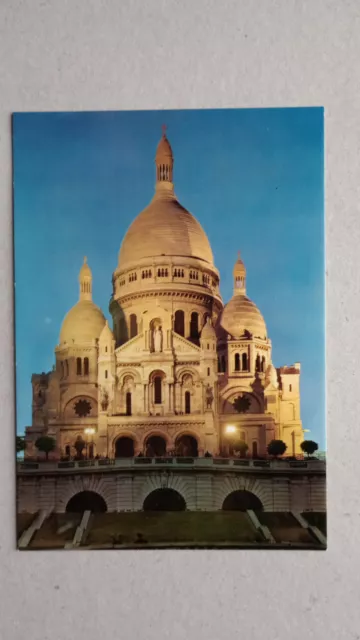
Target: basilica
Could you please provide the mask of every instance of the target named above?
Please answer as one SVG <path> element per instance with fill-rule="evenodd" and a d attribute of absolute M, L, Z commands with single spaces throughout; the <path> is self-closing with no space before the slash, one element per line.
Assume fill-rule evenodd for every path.
<path fill-rule="evenodd" d="M 239 254 L 233 269 L 233 297 L 224 305 L 220 292 L 220 277 L 206 233 L 194 216 L 181 205 L 174 192 L 173 175 L 174 159 L 170 144 L 164 132 L 156 151 L 156 179 L 155 192 L 150 203 L 134 220 L 124 237 L 112 279 L 112 296 L 110 301 L 111 327 L 92 298 L 92 273 L 85 257 L 79 273 L 79 299 L 64 318 L 55 352 L 55 364 L 51 372 L 32 375 L 32 425 L 26 428 L 26 458 L 44 455 L 37 451 L 35 441 L 42 435 L 49 435 L 56 440 L 56 450 L 51 454 L 54 458 L 73 457 L 79 449 L 77 442 L 86 441 L 88 457 L 122 458 L 140 456 L 163 457 L 172 455 L 194 457 L 226 457 L 234 452 L 239 441 L 246 442 L 249 457 L 263 457 L 270 440 L 281 439 L 287 444 L 287 455 L 293 456 L 301 452 L 300 445 L 304 438 L 300 414 L 300 363 L 275 368 L 272 362 L 272 346 L 264 318 L 256 305 L 247 295 L 246 268 Z"/>

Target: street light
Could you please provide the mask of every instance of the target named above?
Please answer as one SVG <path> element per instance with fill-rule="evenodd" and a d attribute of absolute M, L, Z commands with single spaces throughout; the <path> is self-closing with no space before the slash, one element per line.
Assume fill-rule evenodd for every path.
<path fill-rule="evenodd" d="M 88 447 L 90 443 L 90 436 L 92 436 L 94 435 L 96 431 L 94 427 L 86 427 L 84 430 L 85 435 L 88 437 L 87 440 L 87 448 L 86 446 L 87 452 L 87 459 L 88 457 Z"/>
<path fill-rule="evenodd" d="M 228 435 L 234 435 L 237 431 L 237 427 L 233 425 L 227 425 L 225 429 L 225 433 Z"/>

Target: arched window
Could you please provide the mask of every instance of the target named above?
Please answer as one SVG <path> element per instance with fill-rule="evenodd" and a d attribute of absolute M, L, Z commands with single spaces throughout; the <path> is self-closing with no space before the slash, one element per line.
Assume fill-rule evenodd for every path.
<path fill-rule="evenodd" d="M 90 358 L 86 357 L 84 359 L 84 375 L 89 375 L 89 359 Z"/>
<path fill-rule="evenodd" d="M 207 375 L 210 376 L 210 369 L 208 366 L 207 371 Z"/>
<path fill-rule="evenodd" d="M 185 394 L 185 414 L 190 414 L 191 412 L 191 395 L 189 391 L 186 391 Z"/>
<path fill-rule="evenodd" d="M 248 369 L 248 360 L 247 355 L 248 354 L 244 353 L 242 355 L 242 369 L 243 371 L 247 371 Z"/>
<path fill-rule="evenodd" d="M 65 454 L 66 456 L 70 456 L 70 445 L 66 445 L 65 448 Z"/>
<path fill-rule="evenodd" d="M 132 414 L 132 396 L 131 392 L 127 392 L 126 395 L 126 414 L 127 416 L 131 416 Z"/>
<path fill-rule="evenodd" d="M 234 359 L 234 367 L 235 371 L 240 371 L 240 357 L 238 353 L 236 353 Z"/>
<path fill-rule="evenodd" d="M 197 339 L 199 334 L 198 329 L 198 313 L 194 311 L 191 315 L 190 326 L 190 338 L 193 339 Z"/>
<path fill-rule="evenodd" d="M 256 441 L 253 441 L 252 446 L 252 455 L 255 459 L 257 457 L 258 453 L 258 446 Z"/>
<path fill-rule="evenodd" d="M 290 383 L 289 388 L 290 393 L 292 390 L 292 386 Z"/>
<path fill-rule="evenodd" d="M 160 376 L 156 376 L 154 379 L 154 403 L 157 404 L 161 404 L 162 402 L 162 380 Z"/>
<path fill-rule="evenodd" d="M 185 315 L 183 310 L 177 310 L 175 313 L 174 331 L 180 335 L 184 336 L 185 334 Z"/>
<path fill-rule="evenodd" d="M 255 368 L 256 372 L 260 372 L 261 363 L 260 358 L 260 357 L 258 354 L 256 358 L 256 363 Z"/>
<path fill-rule="evenodd" d="M 109 378 L 108 377 L 108 371 L 106 368 L 105 373 L 105 379 Z"/>
<path fill-rule="evenodd" d="M 221 357 L 221 368 L 222 372 L 226 372 L 226 360 L 224 355 L 222 356 Z"/>
<path fill-rule="evenodd" d="M 67 358 L 65 361 L 65 375 L 68 376 L 69 374 L 69 364 Z"/>
<path fill-rule="evenodd" d="M 136 336 L 138 332 L 137 318 L 135 314 L 131 314 L 130 317 L 130 339 Z"/>
<path fill-rule="evenodd" d="M 264 372 L 265 370 L 265 356 L 262 356 L 261 363 L 261 371 Z"/>
<path fill-rule="evenodd" d="M 76 365 L 77 375 L 82 375 L 82 362 L 80 357 L 79 356 L 76 360 Z"/>

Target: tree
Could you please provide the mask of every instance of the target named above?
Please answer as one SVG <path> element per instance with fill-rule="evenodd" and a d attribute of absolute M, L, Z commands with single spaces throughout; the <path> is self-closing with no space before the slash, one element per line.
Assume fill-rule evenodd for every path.
<path fill-rule="evenodd" d="M 248 449 L 248 445 L 245 441 L 241 440 L 235 445 L 236 450 L 240 452 L 240 456 L 244 458 Z"/>
<path fill-rule="evenodd" d="M 16 452 L 19 453 L 25 450 L 26 446 L 25 437 L 23 436 L 16 436 Z"/>
<path fill-rule="evenodd" d="M 275 440 L 270 441 L 267 447 L 268 454 L 274 456 L 276 459 L 279 456 L 284 454 L 287 448 L 287 445 L 281 440 L 273 439 Z"/>
<path fill-rule="evenodd" d="M 77 455 L 78 458 L 82 458 L 82 454 L 83 450 L 86 446 L 86 443 L 84 439 L 80 436 L 78 436 L 74 444 L 74 447 L 76 451 Z"/>
<path fill-rule="evenodd" d="M 239 396 L 234 400 L 233 405 L 234 409 L 239 413 L 246 413 L 249 409 L 251 404 L 251 400 L 245 395 L 241 395 L 243 396 Z"/>
<path fill-rule="evenodd" d="M 56 443 L 55 439 L 49 436 L 43 435 L 45 436 L 41 436 L 36 440 L 35 445 L 38 450 L 45 453 L 46 457 L 46 460 L 48 460 L 48 456 L 50 452 L 54 451 L 56 447 Z"/>
<path fill-rule="evenodd" d="M 301 448 L 303 452 L 307 454 L 308 457 L 318 450 L 318 444 L 315 442 L 311 440 L 304 440 L 300 445 Z"/>

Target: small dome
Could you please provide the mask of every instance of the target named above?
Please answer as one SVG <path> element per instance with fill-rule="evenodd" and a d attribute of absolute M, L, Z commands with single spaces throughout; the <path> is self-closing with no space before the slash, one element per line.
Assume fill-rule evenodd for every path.
<path fill-rule="evenodd" d="M 241 337 L 245 332 L 249 332 L 254 337 L 258 337 L 264 339 L 268 336 L 265 322 L 261 313 L 256 305 L 246 295 L 234 295 L 232 299 L 226 304 L 220 318 L 220 325 L 227 333 L 236 338 Z"/>
<path fill-rule="evenodd" d="M 113 340 L 114 338 L 113 334 L 108 324 L 108 321 L 106 320 L 105 324 L 102 330 L 99 338 L 101 342 L 107 342 Z"/>
<path fill-rule="evenodd" d="M 201 339 L 216 339 L 216 333 L 210 317 L 208 317 L 206 322 L 201 332 Z"/>
<path fill-rule="evenodd" d="M 60 344 L 66 343 L 68 344 L 89 342 L 95 339 L 98 339 L 104 327 L 106 320 L 100 308 L 96 306 L 92 300 L 81 300 L 73 307 L 72 307 L 65 317 L 60 332 Z"/>

